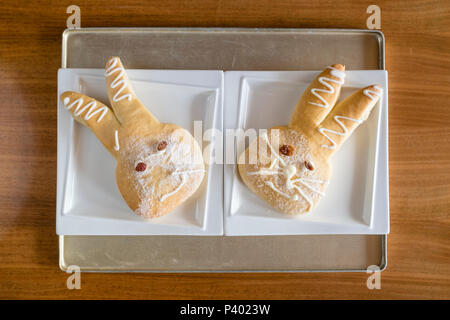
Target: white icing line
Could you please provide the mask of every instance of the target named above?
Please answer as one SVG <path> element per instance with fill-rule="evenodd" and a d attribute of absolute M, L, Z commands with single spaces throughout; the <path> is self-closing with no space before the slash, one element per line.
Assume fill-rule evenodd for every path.
<path fill-rule="evenodd" d="M 261 137 L 266 143 L 269 147 L 273 156 L 276 158 L 274 159 L 273 159 L 269 168 L 260 169 L 259 171 L 251 172 L 246 173 L 249 175 L 273 175 L 277 174 L 277 171 L 273 171 L 273 170 L 276 166 L 276 170 L 279 170 L 280 168 L 277 164 L 277 159 L 285 168 L 286 164 L 284 161 L 278 154 L 271 144 L 268 139 L 267 133 L 265 132 L 264 132 Z"/>
<path fill-rule="evenodd" d="M 274 159 L 270 167 L 268 168 L 271 170 L 275 168 L 276 165 L 277 167 L 277 171 L 279 168 L 279 167 L 276 162 L 277 160 L 278 159 Z"/>
<path fill-rule="evenodd" d="M 338 78 L 343 81 L 346 75 L 345 72 L 333 67 L 329 66 L 328 69 L 331 69 L 330 74 L 333 76 Z"/>
<path fill-rule="evenodd" d="M 151 157 L 161 155 L 165 153 L 166 151 L 166 149 L 162 149 L 164 150 L 159 150 L 156 152 L 149 155 L 148 157 Z"/>
<path fill-rule="evenodd" d="M 326 184 L 328 184 L 328 181 L 327 180 L 323 180 L 308 178 L 304 177 L 302 178 L 296 179 L 294 180 L 295 182 L 301 179 L 301 180 L 311 182 Z"/>
<path fill-rule="evenodd" d="M 120 149 L 118 134 L 118 130 L 115 130 L 115 143 L 114 150 L 119 151 Z"/>
<path fill-rule="evenodd" d="M 253 172 L 247 172 L 248 175 L 274 175 L 278 173 L 277 171 L 263 170 L 262 168 L 261 170 Z"/>
<path fill-rule="evenodd" d="M 179 191 L 185 183 L 186 182 L 184 173 L 182 176 L 182 182 L 177 187 L 177 188 L 170 192 L 161 196 L 160 201 L 161 202 L 162 202 Z"/>
<path fill-rule="evenodd" d="M 286 179 L 291 180 L 291 178 L 295 176 L 297 171 L 297 168 L 293 165 L 288 165 L 284 167 L 282 173 L 286 178 Z"/>
<path fill-rule="evenodd" d="M 322 108 L 328 108 L 329 104 L 321 95 L 316 92 L 319 92 L 333 94 L 335 91 L 334 87 L 329 83 L 327 83 L 327 81 L 341 85 L 344 83 L 345 73 L 337 69 L 330 66 L 331 67 L 327 67 L 331 70 L 330 74 L 335 77 L 339 79 L 340 80 L 337 80 L 323 76 L 318 79 L 319 83 L 320 83 L 328 89 L 313 88 L 311 89 L 311 93 L 315 96 L 320 100 L 321 100 L 323 104 L 313 102 L 309 101 L 308 103 Z"/>
<path fill-rule="evenodd" d="M 325 196 L 325 194 L 319 190 L 316 189 L 304 181 L 303 182 L 302 178 L 299 178 L 297 182 L 301 183 L 302 184 L 312 191 L 317 193 L 323 196 Z"/>
<path fill-rule="evenodd" d="M 67 105 L 68 110 L 72 109 L 76 103 L 76 107 L 73 113 L 76 116 L 81 116 L 84 111 L 88 110 L 84 116 L 84 120 L 88 120 L 92 118 L 96 114 L 100 113 L 100 115 L 97 120 L 98 124 L 101 121 L 108 111 L 108 108 L 105 106 L 100 107 L 102 108 L 97 108 L 97 102 L 94 100 L 88 103 L 82 107 L 83 101 L 82 97 Z M 67 101 L 64 98 L 65 102 Z M 68 103 L 71 101 L 67 102 Z"/>
<path fill-rule="evenodd" d="M 70 101 L 70 99 L 71 98 L 67 97 L 66 98 L 65 97 L 63 101 L 64 105 L 66 105 L 67 106 Z"/>
<path fill-rule="evenodd" d="M 298 195 L 291 196 L 288 194 L 283 192 L 277 188 L 276 188 L 272 182 L 268 181 L 267 181 L 264 183 L 272 189 L 272 190 L 286 198 L 290 200 L 294 200 L 295 201 L 299 200 L 298 197 Z"/>
<path fill-rule="evenodd" d="M 308 178 L 302 178 L 292 179 L 297 174 L 297 168 L 293 165 L 286 165 L 282 158 L 277 154 L 272 146 L 268 140 L 266 132 L 262 137 L 266 142 L 270 148 L 276 159 L 273 159 L 271 164 L 269 168 L 264 168 L 257 171 L 251 172 L 247 172 L 247 175 L 274 175 L 279 174 L 283 175 L 286 179 L 286 187 L 289 189 L 295 189 L 307 202 L 309 206 L 307 212 L 309 212 L 313 205 L 312 201 L 304 192 L 298 185 L 294 185 L 297 181 L 312 191 L 317 193 L 323 196 L 324 193 L 316 189 L 304 181 L 320 183 L 329 183 L 325 180 L 320 180 Z M 299 201 L 300 199 L 298 195 L 296 194 L 292 196 L 282 191 L 276 187 L 273 182 L 269 181 L 263 182 L 274 191 L 284 197 L 290 200 Z M 277 163 L 278 159 L 282 165 L 282 169 L 280 172 L 280 167 Z M 343 131 L 347 131 L 344 125 Z M 337 122 L 342 124 L 337 118 Z M 342 118 L 351 119 L 344 117 L 339 117 Z M 276 167 L 276 171 L 272 170 Z"/>
<path fill-rule="evenodd" d="M 195 169 L 193 170 L 179 171 L 175 171 L 170 174 L 175 175 L 190 173 L 201 173 L 199 172 L 203 173 L 206 171 L 202 169 Z"/>
<path fill-rule="evenodd" d="M 325 132 L 327 132 L 335 134 L 341 136 L 345 136 L 348 132 L 348 130 L 346 126 L 338 119 L 344 119 L 349 120 L 355 122 L 359 124 L 363 121 L 361 120 L 355 119 L 343 116 L 339 116 L 337 115 L 333 118 L 338 124 L 341 128 L 342 128 L 343 132 L 340 132 L 333 130 L 321 127 L 322 128 L 318 128 L 318 131 L 332 143 L 332 146 L 323 144 L 322 147 L 324 147 L 330 149 L 335 149 L 336 147 L 336 142 L 328 136 Z"/>
<path fill-rule="evenodd" d="M 76 103 L 77 105 L 76 110 L 80 107 L 83 102 L 83 100 L 84 99 L 80 98 L 76 100 L 75 101 L 68 105 L 67 104 L 67 109 L 70 110 Z"/>
<path fill-rule="evenodd" d="M 382 93 L 382 88 L 378 86 L 373 86 L 374 90 L 375 89 L 379 91 L 376 91 L 368 89 L 363 90 L 363 94 L 370 98 L 370 99 L 374 101 L 380 97 Z"/>
<path fill-rule="evenodd" d="M 277 164 L 277 159 L 273 159 L 271 164 L 269 168 L 265 169 L 264 168 L 259 170 L 260 171 L 248 172 L 246 173 L 249 175 L 273 175 L 277 174 L 279 169 L 280 169 L 278 165 L 277 166 L 275 165 Z M 273 170 L 275 167 L 276 166 L 276 172 L 275 170 Z"/>
<path fill-rule="evenodd" d="M 97 108 L 97 104 L 96 101 L 91 101 L 90 103 L 86 104 L 85 109 L 87 109 L 89 105 L 91 107 L 87 112 L 84 118 L 86 120 L 88 120 L 98 113 L 101 113 L 100 117 L 97 120 L 97 122 L 100 122 L 108 111 L 108 108 L 104 106 L 98 109 L 95 108 Z"/>
<path fill-rule="evenodd" d="M 130 93 L 124 94 L 121 96 L 119 96 L 122 91 L 127 87 L 127 83 L 124 79 L 120 79 L 124 76 L 125 72 L 125 71 L 123 67 L 119 67 L 115 68 L 118 62 L 118 58 L 113 58 L 109 63 L 110 66 L 106 69 L 105 74 L 106 78 L 110 76 L 118 71 L 119 71 L 119 73 L 116 77 L 111 83 L 110 87 L 113 89 L 119 86 L 121 86 L 113 97 L 113 101 L 116 102 L 120 101 L 126 98 L 130 101 L 132 100 L 132 96 Z"/>
<path fill-rule="evenodd" d="M 299 186 L 294 185 L 294 187 L 301 195 L 304 199 L 308 202 L 309 206 L 306 212 L 309 212 L 312 208 L 313 204 L 311 199 L 301 190 Z"/>
<path fill-rule="evenodd" d="M 263 140 L 265 140 L 265 141 L 269 147 L 272 153 L 278 160 L 284 166 L 286 166 L 286 164 L 283 159 L 279 156 L 277 152 L 273 147 L 270 142 L 269 143 L 268 137 L 266 132 L 264 132 L 262 136 Z"/>

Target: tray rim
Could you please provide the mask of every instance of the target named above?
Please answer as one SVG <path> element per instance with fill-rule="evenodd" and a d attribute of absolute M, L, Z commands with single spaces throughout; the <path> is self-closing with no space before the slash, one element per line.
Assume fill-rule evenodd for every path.
<path fill-rule="evenodd" d="M 366 273 L 368 269 L 313 269 L 291 270 L 278 270 L 274 269 L 270 270 L 248 270 L 244 269 L 240 270 L 236 269 L 237 270 L 163 270 L 159 269 L 151 270 L 118 270 L 108 269 L 104 270 L 96 269 L 84 269 L 80 272 L 91 273 L 163 273 L 169 274 L 202 273 L 316 273 L 339 272 L 349 273 L 354 272 L 361 272 Z M 387 260 L 386 256 L 387 250 L 387 235 L 380 235 L 382 243 L 381 246 L 382 254 L 378 272 L 384 271 L 387 267 Z M 64 263 L 64 235 L 59 235 L 59 267 L 61 271 L 69 273 L 68 269 Z"/>
<path fill-rule="evenodd" d="M 378 43 L 378 70 L 386 70 L 385 61 L 385 37 L 382 31 L 374 29 L 323 28 L 259 28 L 223 27 L 123 27 L 89 27 L 83 28 L 65 29 L 62 35 L 61 68 L 67 68 L 67 41 L 71 34 L 78 33 L 90 33 L 97 32 L 101 33 L 132 32 L 143 32 L 148 33 L 153 32 L 170 32 L 174 33 L 185 32 L 214 32 L 219 33 L 223 32 L 227 33 L 234 32 L 254 32 L 291 33 L 295 32 L 306 33 L 339 33 L 354 34 L 371 33 L 377 37 Z M 308 273 L 312 272 L 316 273 L 323 272 L 367 272 L 367 269 L 314 269 L 292 270 L 103 270 L 85 269 L 81 272 L 98 273 Z M 379 235 L 381 240 L 381 259 L 379 267 L 379 272 L 384 271 L 387 267 L 387 234 Z M 68 268 L 64 265 L 64 235 L 58 235 L 59 253 L 59 267 L 61 271 L 68 272 Z"/>
<path fill-rule="evenodd" d="M 380 70 L 385 70 L 385 35 L 379 30 L 373 29 L 355 29 L 323 28 L 237 28 L 233 27 L 225 28 L 215 27 L 211 28 L 205 27 L 126 27 L 89 27 L 85 28 L 65 29 L 62 35 L 62 45 L 61 68 L 67 68 L 67 41 L 69 36 L 73 33 L 91 33 L 95 32 L 102 33 L 131 32 L 147 32 L 145 33 L 166 32 L 176 33 L 185 32 L 200 32 L 223 33 L 253 32 L 257 33 L 261 32 L 284 33 L 292 33 L 296 32 L 309 33 L 353 33 L 357 34 L 366 33 L 372 33 L 377 36 L 379 47 L 379 53 L 378 66 Z"/>

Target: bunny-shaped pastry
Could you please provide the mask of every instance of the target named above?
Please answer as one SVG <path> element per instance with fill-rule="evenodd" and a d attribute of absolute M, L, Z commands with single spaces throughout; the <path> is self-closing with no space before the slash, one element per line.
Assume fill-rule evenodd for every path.
<path fill-rule="evenodd" d="M 337 64 L 329 67 L 319 74 L 303 94 L 296 106 L 288 126 L 273 127 L 252 142 L 239 158 L 238 165 L 240 175 L 245 184 L 255 193 L 279 211 L 289 214 L 298 214 L 310 212 L 324 194 L 331 174 L 330 158 L 350 135 L 368 116 L 381 95 L 382 90 L 379 86 L 373 85 L 362 89 L 335 105 L 345 78 L 345 66 Z"/>
<path fill-rule="evenodd" d="M 192 195 L 200 185 L 204 176 L 204 164 L 200 147 L 190 133 L 177 125 L 161 123 L 155 118 L 137 98 L 132 88 L 119 57 L 113 57 L 108 60 L 105 69 L 105 74 L 108 96 L 111 104 L 110 108 L 92 98 L 76 92 L 64 92 L 60 98 L 65 106 L 76 120 L 91 129 L 97 137 L 117 161 L 116 174 L 116 179 L 120 192 L 130 208 L 138 215 L 148 218 L 158 217 L 167 213 L 179 205 Z"/>

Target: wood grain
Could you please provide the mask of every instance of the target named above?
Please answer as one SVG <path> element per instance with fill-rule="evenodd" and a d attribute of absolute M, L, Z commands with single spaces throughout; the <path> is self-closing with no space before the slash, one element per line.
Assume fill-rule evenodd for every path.
<path fill-rule="evenodd" d="M 366 28 L 366 8 L 373 2 L 363 1 L 312 1 L 196 1 L 120 1 L 121 5 L 113 6 L 111 1 L 44 1 L 9 0 L 0 2 L 0 294 L 0 298 L 78 298 L 85 299 L 98 298 L 201 299 L 264 298 L 286 299 L 339 298 L 347 299 L 410 298 L 450 298 L 450 56 L 450 2 L 445 0 L 375 1 L 381 7 L 381 25 L 386 37 L 386 58 L 389 75 L 389 113 L 391 233 L 388 240 L 389 263 L 387 270 L 382 273 L 382 290 L 366 289 L 367 274 L 338 273 L 302 274 L 82 274 L 82 290 L 67 290 L 66 284 L 67 275 L 58 269 L 58 245 L 55 230 L 56 167 L 56 73 L 61 61 L 61 36 L 66 24 L 66 7 L 74 3 L 81 7 L 81 27 L 119 26 L 252 27 Z"/>

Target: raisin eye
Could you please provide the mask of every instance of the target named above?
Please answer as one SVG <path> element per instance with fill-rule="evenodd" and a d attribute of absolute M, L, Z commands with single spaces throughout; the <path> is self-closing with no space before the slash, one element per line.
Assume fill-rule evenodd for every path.
<path fill-rule="evenodd" d="M 139 162 L 136 166 L 135 170 L 139 172 L 145 171 L 147 166 L 145 163 L 141 162 Z"/>
<path fill-rule="evenodd" d="M 304 164 L 307 169 L 311 171 L 315 170 L 314 169 L 314 168 L 311 162 L 307 161 L 305 161 Z"/>
<path fill-rule="evenodd" d="M 164 141 L 159 142 L 157 146 L 157 150 L 160 151 L 164 150 L 167 146 L 168 144 L 167 142 L 163 140 Z"/>
<path fill-rule="evenodd" d="M 292 146 L 288 145 L 283 145 L 279 148 L 279 152 L 284 155 L 287 156 L 291 156 L 293 154 L 294 148 Z"/>

